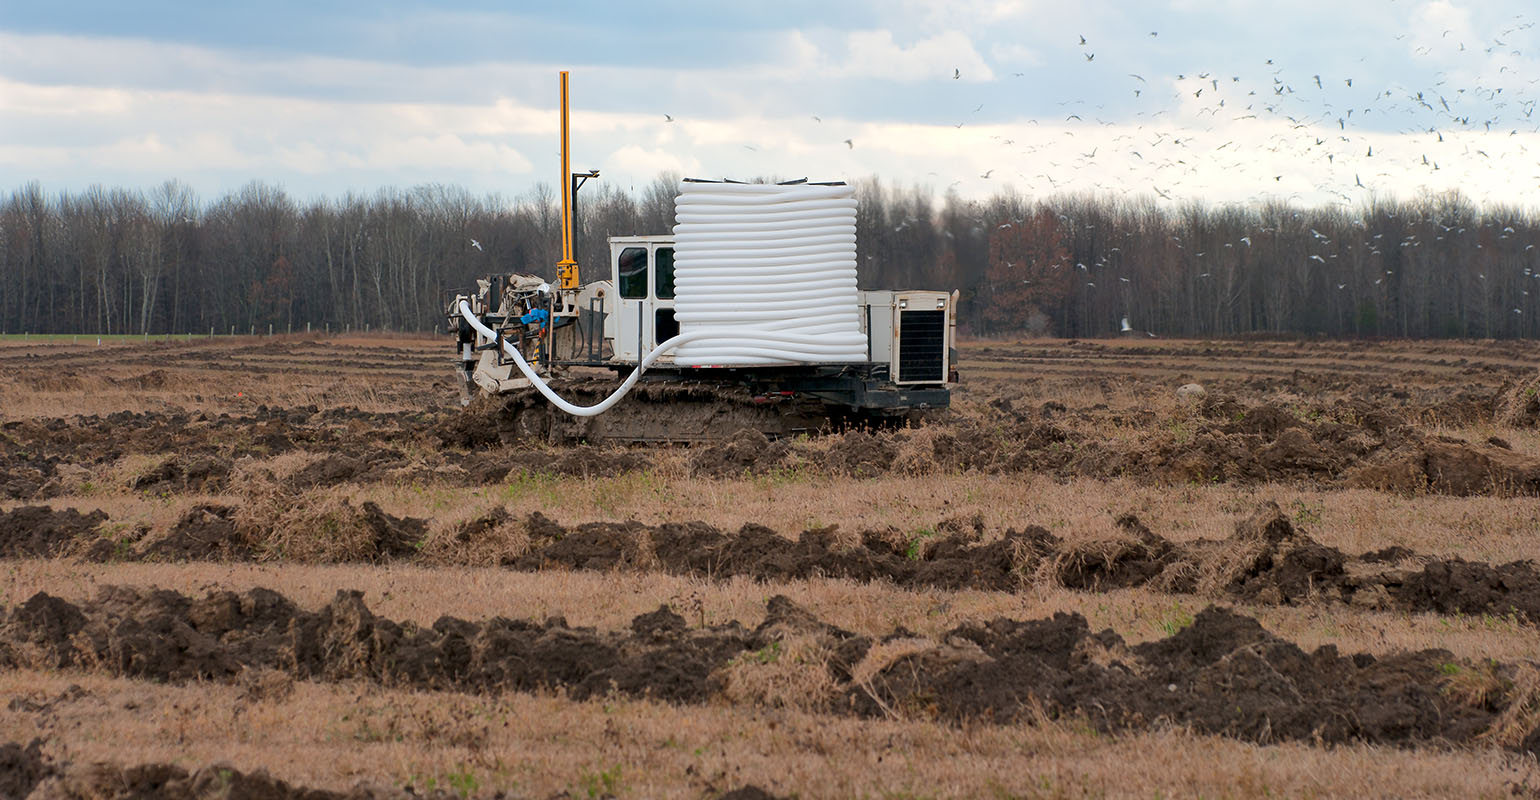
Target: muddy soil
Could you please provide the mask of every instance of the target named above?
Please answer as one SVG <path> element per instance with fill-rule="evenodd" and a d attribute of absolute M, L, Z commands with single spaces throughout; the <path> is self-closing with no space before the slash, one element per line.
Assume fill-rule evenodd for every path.
<path fill-rule="evenodd" d="M 1308 653 L 1231 610 L 1211 607 L 1169 638 L 1131 646 L 1111 630 L 1093 633 L 1078 613 L 1024 621 L 1001 618 L 963 625 L 888 664 L 871 664 L 870 679 L 854 679 L 876 640 L 831 626 L 780 595 L 769 600 L 765 620 L 752 630 L 737 622 L 696 628 L 667 607 L 636 617 L 629 630 L 605 632 L 568 626 L 560 617 L 540 622 L 499 617 L 477 623 L 445 616 L 426 629 L 374 616 L 358 592 L 340 591 L 327 607 L 307 612 L 271 590 L 215 591 L 198 599 L 167 591 L 108 586 L 94 600 L 76 605 L 40 592 L 11 610 L 0 624 L 0 665 L 11 668 L 100 670 L 118 676 L 175 682 L 237 680 L 244 670 L 277 670 L 300 680 L 359 680 L 397 687 L 492 692 L 561 689 L 577 700 L 613 692 L 675 703 L 720 702 L 725 669 L 789 636 L 814 638 L 825 655 L 803 668 L 827 671 L 832 687 L 827 708 L 865 716 L 921 716 L 952 722 L 1031 721 L 1038 714 L 1080 717 L 1099 730 L 1112 732 L 1174 725 L 1259 743 L 1292 740 L 1410 745 L 1487 742 L 1533 750 L 1540 744 L 1540 709 L 1531 708 L 1533 666 L 1464 662 L 1439 649 L 1379 658 L 1366 654 L 1343 655 L 1330 645 Z M 914 638 L 904 630 L 887 637 Z"/>
<path fill-rule="evenodd" d="M 390 452 L 399 445 L 422 440 L 441 415 L 426 413 L 370 413 L 349 409 L 317 410 L 314 406 L 283 410 L 259 406 L 253 413 L 242 415 L 171 412 L 121 412 L 105 415 L 13 420 L 0 424 L 0 499 L 42 499 L 60 494 L 71 472 L 90 472 L 130 455 L 164 455 L 169 457 L 130 481 L 129 490 L 153 493 L 219 491 L 224 488 L 233 462 L 245 457 L 264 458 L 301 449 L 321 454 Z"/>
<path fill-rule="evenodd" d="M 37 740 L 24 747 L 15 743 L 0 744 L 0 798 L 18 800 L 212 800 L 216 798 L 240 798 L 250 800 L 460 800 L 464 795 L 439 788 L 420 792 L 413 787 L 395 788 L 382 784 L 361 783 L 348 791 L 338 792 L 294 786 L 259 769 L 249 773 L 218 763 L 192 771 L 168 763 L 152 763 L 127 766 L 103 763 L 59 763 L 45 757 Z M 503 797 L 502 792 L 484 797 Z"/>
<path fill-rule="evenodd" d="M 1483 668 L 1457 664 L 1446 651 L 1430 650 L 1377 658 L 1365 654 L 1345 655 L 1328 645 L 1309 653 L 1267 632 L 1254 619 L 1212 606 L 1198 614 L 1190 626 L 1165 639 L 1131 646 L 1111 631 L 1093 633 L 1080 615 L 1057 613 L 1053 618 L 1023 622 L 1003 619 L 960 626 L 943 637 L 943 646 L 895 659 L 851 697 L 856 712 L 878 717 L 896 712 L 953 720 L 1030 720 L 1035 713 L 1086 718 L 1097 730 L 1116 731 L 1171 725 L 1258 742 L 1309 740 L 1328 744 L 1346 742 L 1469 742 L 1483 736 L 1506 709 L 1507 699 L 1460 700 L 1449 676 Z M 1494 667 L 1481 678 L 1495 687 L 1510 679 L 1508 668 Z"/>
<path fill-rule="evenodd" d="M 43 753 L 41 739 L 24 746 L 16 743 L 0 743 L 0 797 L 9 800 L 249 800 L 493 800 L 515 796 L 502 791 L 477 794 L 438 788 L 396 787 L 389 781 L 361 781 L 347 791 L 333 791 L 297 786 L 276 778 L 261 768 L 250 773 L 218 762 L 192 771 L 169 763 L 150 763 L 127 766 L 107 763 L 58 762 Z M 718 796 L 720 800 L 775 800 L 779 797 L 750 784 Z"/>
<path fill-rule="evenodd" d="M 686 461 L 690 475 L 711 478 L 735 478 L 784 470 L 861 478 L 965 472 L 1005 473 L 1038 472 L 1069 478 L 1129 478 L 1156 483 L 1221 482 L 1249 485 L 1276 482 L 1414 493 L 1516 496 L 1540 495 L 1540 457 L 1515 451 L 1498 437 L 1475 443 L 1427 433 L 1402 413 L 1356 399 L 1302 406 L 1243 402 L 1234 395 L 1214 392 L 1186 413 L 1165 419 L 1147 411 L 1115 411 L 1104 406 L 1072 409 L 1053 403 L 1024 411 L 1005 396 L 912 429 L 849 432 L 808 438 L 769 438 L 753 428 L 721 428 L 720 435 L 692 445 Z M 0 499 L 41 500 L 70 492 L 127 455 L 161 455 L 163 460 L 130 479 L 123 489 L 150 494 L 225 492 L 237 461 L 300 451 L 315 457 L 277 480 L 293 492 L 347 483 L 441 482 L 463 486 L 500 484 L 520 475 L 610 476 L 655 466 L 656 447 L 571 445 L 551 449 L 538 437 L 519 437 L 487 422 L 500 408 L 489 402 L 452 412 L 377 414 L 345 410 L 267 409 L 245 416 L 161 412 L 11 421 L 0 428 Z M 1480 421 L 1493 421 L 1492 398 L 1472 411 Z M 1514 414 L 1526 414 L 1526 388 L 1516 387 Z"/>
<path fill-rule="evenodd" d="M 97 528 L 109 517 L 103 512 L 97 510 L 84 515 L 73 509 L 56 511 L 48 506 L 21 506 L 7 512 L 0 512 L 0 558 L 44 558 L 57 557 L 71 552 L 81 543 L 97 538 Z"/>
<path fill-rule="evenodd" d="M 1299 483 L 1323 487 L 1369 488 L 1406 493 L 1428 492 L 1458 495 L 1530 496 L 1540 494 L 1540 458 L 1514 451 L 1499 440 L 1477 443 L 1427 434 L 1400 415 L 1361 401 L 1340 400 L 1329 406 L 1292 409 L 1275 403 L 1243 404 L 1229 395 L 1214 395 L 1185 416 L 1160 421 L 1148 412 L 1117 413 L 1105 408 L 1072 410 L 1051 404 L 1021 413 L 1005 398 L 996 398 L 986 414 L 958 411 L 943 420 L 912 429 L 849 432 L 809 439 L 770 439 L 757 430 L 742 429 L 717 441 L 694 445 L 687 464 L 692 476 L 729 479 L 786 470 L 864 478 L 976 471 L 990 473 L 1044 472 L 1068 478 L 1131 478 L 1160 483 Z M 497 482 L 516 469 L 557 474 L 608 474 L 650 466 L 647 452 L 612 448 L 558 451 L 559 455 L 524 453 L 479 456 L 464 465 L 470 482 Z M 454 443 L 493 447 L 522 441 L 510 435 L 485 442 L 456 439 Z M 1493 419 L 1489 403 L 1474 413 L 1478 421 Z M 1121 430 L 1109 438 L 1108 424 Z"/>
<path fill-rule="evenodd" d="M 1149 530 L 1133 515 L 1118 519 L 1118 534 L 1105 540 L 1068 544 L 1037 525 L 992 536 L 978 529 L 943 520 L 936 537 L 913 537 L 889 529 L 848 535 L 834 529 L 810 529 L 793 541 L 752 523 L 731 534 L 701 523 L 648 526 L 637 523 L 590 523 L 567 529 L 536 513 L 525 522 L 531 550 L 508 565 L 518 569 L 659 569 L 672 573 L 714 578 L 745 576 L 768 582 L 819 577 L 888 582 L 903 587 L 1011 591 L 1041 580 L 1088 592 L 1136 586 L 1265 604 L 1345 603 L 1356 607 L 1413 612 L 1492 614 L 1540 624 L 1540 570 L 1527 560 L 1500 565 L 1427 557 L 1405 550 L 1351 556 L 1319 543 L 1295 528 L 1275 503 L 1265 503 L 1226 539 L 1173 542 Z"/>
<path fill-rule="evenodd" d="M 133 490 L 153 494 L 184 493 L 216 493 L 225 489 L 231 468 L 229 460 L 213 456 L 190 457 L 172 456 L 153 469 L 133 479 L 130 486 Z"/>
<path fill-rule="evenodd" d="M 1339 401 L 1327 407 L 1292 409 L 1273 403 L 1245 405 L 1228 395 L 1210 395 L 1190 415 L 1161 422 L 1144 418 L 1114 419 L 1116 414 L 1079 412 L 1082 424 L 1102 420 L 1133 428 L 1133 436 L 1113 441 L 1083 432 L 1085 425 L 1063 420 L 1061 414 L 1012 414 L 1014 425 L 990 427 L 985 420 L 957 420 L 936 433 L 892 433 L 899 452 L 919 451 L 907 462 L 901 457 L 897 463 L 913 472 L 978 470 L 990 472 L 1043 471 L 1067 477 L 1113 478 L 1128 477 L 1164 482 L 1220 482 L 1254 485 L 1269 482 L 1302 483 L 1326 487 L 1358 487 L 1410 493 L 1519 496 L 1540 494 L 1540 459 L 1513 451 L 1500 442 L 1474 443 L 1424 433 L 1400 415 L 1362 401 Z"/>
<path fill-rule="evenodd" d="M 1136 587 L 1267 605 L 1344 604 L 1363 609 L 1492 615 L 1540 625 L 1540 570 L 1529 560 L 1497 565 L 1427 556 L 1399 547 L 1354 556 L 1321 544 L 1296 527 L 1275 503 L 1267 502 L 1237 524 L 1229 538 L 1175 542 L 1153 532 L 1132 514 L 1119 518 L 1113 536 L 1070 544 L 1038 525 L 992 533 L 978 520 L 943 519 L 930 535 L 905 534 L 893 529 L 846 532 L 835 527 L 808 529 L 793 540 L 755 523 L 730 533 L 704 523 L 587 523 L 568 528 L 535 511 L 522 521 L 528 547 L 503 559 L 502 566 L 525 571 L 561 569 L 657 571 L 716 579 L 742 576 L 768 582 L 824 577 L 945 590 L 1013 591 L 1042 582 L 1090 592 Z M 92 561 L 183 560 L 240 561 L 274 556 L 276 532 L 241 524 L 237 507 L 204 503 L 189 509 L 167 533 L 136 531 L 105 538 L 97 529 L 107 516 L 31 505 L 0 515 L 0 553 L 7 557 L 78 557 Z M 329 561 L 418 560 L 428 531 L 426 520 L 394 517 L 368 501 L 357 508 L 347 504 L 328 523 L 356 528 L 357 547 L 323 558 Z M 496 535 L 515 518 L 502 508 L 460 525 L 453 535 L 463 545 Z"/>

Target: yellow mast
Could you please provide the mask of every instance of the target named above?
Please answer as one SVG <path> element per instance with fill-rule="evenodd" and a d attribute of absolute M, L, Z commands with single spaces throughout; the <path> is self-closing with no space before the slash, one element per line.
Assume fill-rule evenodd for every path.
<path fill-rule="evenodd" d="M 564 290 L 579 289 L 578 265 L 574 258 L 573 241 L 572 177 L 570 165 L 568 71 L 560 71 L 560 112 L 561 168 L 559 187 L 562 200 L 562 257 L 558 264 L 560 288 Z"/>

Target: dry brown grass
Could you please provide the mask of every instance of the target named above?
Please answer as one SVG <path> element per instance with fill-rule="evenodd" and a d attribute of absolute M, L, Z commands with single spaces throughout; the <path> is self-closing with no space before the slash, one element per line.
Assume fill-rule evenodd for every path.
<path fill-rule="evenodd" d="M 0 709 L 0 737 L 15 741 L 43 735 L 47 754 L 76 761 L 169 762 L 192 768 L 219 761 L 245 771 L 263 767 L 282 779 L 320 788 L 345 789 L 362 780 L 398 786 L 475 786 L 477 793 L 508 789 L 522 796 L 596 796 L 610 790 L 620 797 L 697 798 L 748 784 L 803 797 L 1012 797 L 1291 796 L 1501 797 L 1540 780 L 1534 763 L 1497 751 L 1412 751 L 1360 746 L 1319 749 L 1304 745 L 1259 746 L 1171 731 L 1107 738 L 1070 721 L 1029 727 L 974 726 L 958 729 L 915 721 L 866 721 L 808 713 L 794 708 L 678 707 L 613 698 L 576 704 L 554 696 L 510 695 L 494 697 L 299 683 L 286 692 L 254 696 L 238 685 L 168 686 L 79 674 L 16 671 L 0 674 L 0 694 L 45 702 L 78 685 L 83 695 L 57 700 L 45 714 Z"/>
<path fill-rule="evenodd" d="M 824 712 L 830 710 L 838 686 L 829 674 L 830 642 L 826 636 L 802 633 L 784 636 L 756 652 L 740 656 L 718 671 L 716 677 L 722 681 L 721 697 L 730 703 L 773 708 L 788 708 L 811 712 Z"/>
<path fill-rule="evenodd" d="M 490 512 L 467 520 L 450 522 L 441 520 L 434 525 L 421 550 L 421 559 L 429 564 L 445 566 L 494 566 L 509 562 L 529 551 L 530 539 L 524 519 Z"/>
<path fill-rule="evenodd" d="M 1491 692 L 1500 691 L 1507 696 L 1509 704 L 1487 732 L 1482 735 L 1484 739 L 1498 746 L 1514 748 L 1520 746 L 1528 735 L 1540 728 L 1540 667 L 1531 662 L 1516 665 L 1512 679 L 1499 681 L 1496 688 L 1483 693 L 1481 700 L 1485 700 Z"/>

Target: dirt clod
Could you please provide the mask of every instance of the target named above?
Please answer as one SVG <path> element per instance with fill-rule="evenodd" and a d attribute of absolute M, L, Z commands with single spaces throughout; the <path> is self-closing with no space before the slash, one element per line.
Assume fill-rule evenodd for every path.
<path fill-rule="evenodd" d="M 48 558 L 63 555 L 74 547 L 95 537 L 95 531 L 108 517 L 104 512 L 96 511 L 82 514 L 74 509 L 55 510 L 48 506 L 21 506 L 6 512 L 0 512 L 0 558 Z"/>

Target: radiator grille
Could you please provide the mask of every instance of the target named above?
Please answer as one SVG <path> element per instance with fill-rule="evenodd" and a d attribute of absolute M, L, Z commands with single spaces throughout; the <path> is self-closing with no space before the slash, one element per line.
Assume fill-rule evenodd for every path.
<path fill-rule="evenodd" d="M 928 311 L 900 311 L 900 321 L 897 383 L 939 383 L 945 381 L 946 335 L 946 312 L 941 310 Z"/>

